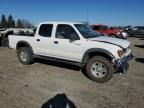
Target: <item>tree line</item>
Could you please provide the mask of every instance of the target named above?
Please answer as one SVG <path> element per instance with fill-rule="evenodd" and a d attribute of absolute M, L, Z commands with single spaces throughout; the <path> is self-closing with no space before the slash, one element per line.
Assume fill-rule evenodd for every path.
<path fill-rule="evenodd" d="M 9 15 L 7 18 L 4 14 L 1 16 L 0 23 L 0 27 L 5 28 L 30 28 L 34 27 L 32 23 L 30 21 L 23 19 L 19 19 L 15 20 L 12 16 L 13 15 Z"/>

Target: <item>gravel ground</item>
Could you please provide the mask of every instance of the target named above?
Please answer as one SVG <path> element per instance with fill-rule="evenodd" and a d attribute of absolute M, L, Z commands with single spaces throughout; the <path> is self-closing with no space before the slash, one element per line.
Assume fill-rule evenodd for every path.
<path fill-rule="evenodd" d="M 109 82 L 101 84 L 92 81 L 85 77 L 79 69 L 80 68 L 59 63 L 53 63 L 46 61 L 39 60 L 34 64 L 29 66 L 25 66 L 20 63 L 17 58 L 14 50 L 6 48 L 0 47 L 0 108 L 46 108 L 52 98 L 59 101 L 65 100 L 66 96 L 78 108 L 144 108 L 144 48 L 144 39 L 136 38 L 128 38 L 131 42 L 131 48 L 135 57 L 130 63 L 130 68 L 127 74 L 121 75 L 116 73 L 113 78 Z M 66 95 L 61 95 L 64 93 Z"/>

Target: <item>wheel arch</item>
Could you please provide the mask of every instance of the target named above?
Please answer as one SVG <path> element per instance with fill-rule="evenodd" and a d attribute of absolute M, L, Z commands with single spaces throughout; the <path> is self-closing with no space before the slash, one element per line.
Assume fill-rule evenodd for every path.
<path fill-rule="evenodd" d="M 32 47 L 28 42 L 24 41 L 19 41 L 16 46 L 16 50 L 17 50 L 22 47 L 26 47 L 30 48 L 30 49 L 34 55 L 34 53 Z"/>
<path fill-rule="evenodd" d="M 98 56 L 102 56 L 106 58 L 111 61 L 116 58 L 115 57 L 111 52 L 110 52 L 104 49 L 98 48 L 93 48 L 88 50 L 87 50 L 84 55 L 82 61 L 82 66 L 84 66 L 91 57 Z"/>

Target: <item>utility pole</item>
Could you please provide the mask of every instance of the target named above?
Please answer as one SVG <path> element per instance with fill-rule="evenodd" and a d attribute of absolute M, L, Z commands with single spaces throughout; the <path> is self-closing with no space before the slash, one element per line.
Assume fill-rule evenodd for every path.
<path fill-rule="evenodd" d="M 89 13 L 87 8 L 86 16 L 87 24 L 89 24 Z"/>

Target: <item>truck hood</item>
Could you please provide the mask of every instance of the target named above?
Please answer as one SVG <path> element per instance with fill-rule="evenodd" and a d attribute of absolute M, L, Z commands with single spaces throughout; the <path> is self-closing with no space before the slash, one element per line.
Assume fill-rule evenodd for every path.
<path fill-rule="evenodd" d="M 130 44 L 130 42 L 126 40 L 115 38 L 103 36 L 99 36 L 101 37 L 92 38 L 88 39 L 92 41 L 97 41 L 107 43 L 116 45 L 124 49 L 128 48 Z"/>

